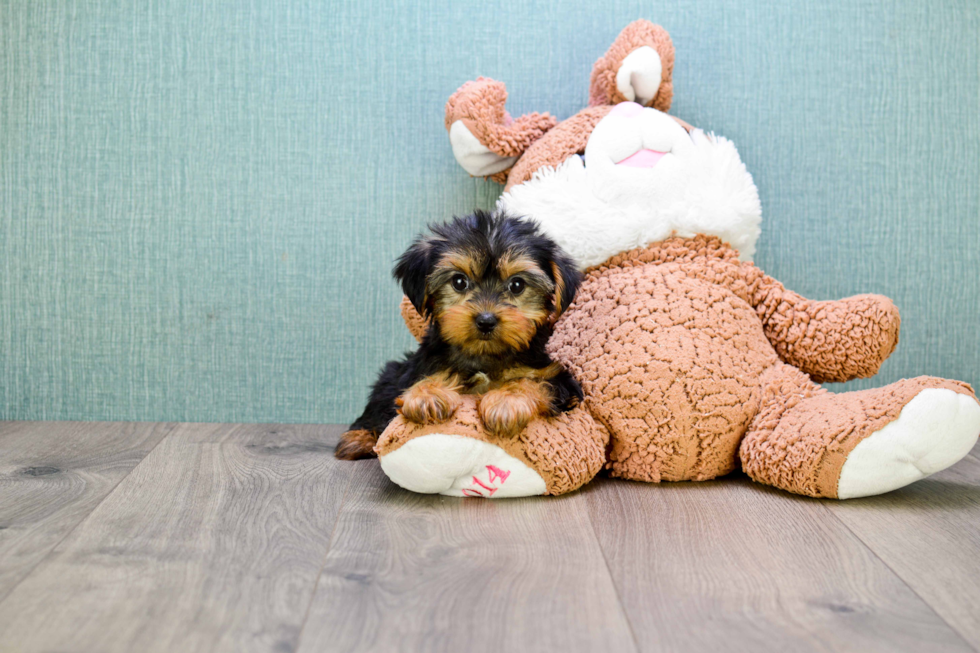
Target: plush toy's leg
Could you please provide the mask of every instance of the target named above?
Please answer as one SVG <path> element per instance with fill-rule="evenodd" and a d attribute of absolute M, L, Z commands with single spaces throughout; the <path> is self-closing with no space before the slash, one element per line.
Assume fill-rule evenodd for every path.
<path fill-rule="evenodd" d="M 489 498 L 517 497 L 547 494 L 555 495 L 570 492 L 592 479 L 604 463 L 609 434 L 582 406 L 553 418 L 532 420 L 522 432 L 514 436 L 498 436 L 487 433 L 481 424 L 475 396 L 464 394 L 462 404 L 451 420 L 440 424 L 419 425 L 411 423 L 399 416 L 384 431 L 376 448 L 383 471 L 398 485 L 413 492 Z"/>
<path fill-rule="evenodd" d="M 879 389 L 833 394 L 819 387 L 801 371 L 781 363 L 765 373 L 762 406 L 741 444 L 739 453 L 744 471 L 754 480 L 800 494 L 841 499 L 875 495 L 897 489 L 943 469 L 962 459 L 976 443 L 980 432 L 980 406 L 968 384 L 930 377 L 909 378 Z"/>
<path fill-rule="evenodd" d="M 503 498 L 542 495 L 546 493 L 546 483 L 540 475 L 519 459 L 511 455 L 495 444 L 453 433 L 431 433 L 409 441 L 393 452 L 381 455 L 380 460 L 383 471 L 394 482 L 404 488 L 418 493 L 491 498 Z"/>

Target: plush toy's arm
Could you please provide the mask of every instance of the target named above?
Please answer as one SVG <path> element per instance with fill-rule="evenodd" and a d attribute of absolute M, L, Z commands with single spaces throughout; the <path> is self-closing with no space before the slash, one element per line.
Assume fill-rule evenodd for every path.
<path fill-rule="evenodd" d="M 429 322 L 421 316 L 407 297 L 403 297 L 401 304 L 401 314 L 406 325 L 416 339 L 420 343 L 428 328 Z"/>
<path fill-rule="evenodd" d="M 887 297 L 869 294 L 829 301 L 809 300 L 791 291 L 750 263 L 739 261 L 735 250 L 714 237 L 698 236 L 691 239 L 668 239 L 658 247 L 625 254 L 609 260 L 609 265 L 626 265 L 634 258 L 640 263 L 681 264 L 687 273 L 726 287 L 753 307 L 762 321 L 764 333 L 782 360 L 808 374 L 817 382 L 840 382 L 873 376 L 897 345 L 900 323 L 899 311 Z"/>
<path fill-rule="evenodd" d="M 889 298 L 880 295 L 866 294 L 832 301 L 812 301 L 786 289 L 777 281 L 763 274 L 756 287 L 753 304 L 762 320 L 765 334 L 783 361 L 800 369 L 818 382 L 840 382 L 873 376 L 894 350 L 898 341 L 900 322 L 899 311 Z"/>
<path fill-rule="evenodd" d="M 505 179 L 504 172 L 511 167 L 528 147 L 556 124 L 557 120 L 549 114 L 529 113 L 514 119 L 505 111 L 507 93 L 504 83 L 481 77 L 474 81 L 465 83 L 448 100 L 445 113 L 445 126 L 449 134 L 454 155 L 460 165 L 473 176 L 488 176 L 502 183 Z"/>
<path fill-rule="evenodd" d="M 727 288 L 754 308 L 762 322 L 764 333 L 782 360 L 808 374 L 817 382 L 840 382 L 873 376 L 897 345 L 900 322 L 898 310 L 888 298 L 878 295 L 860 295 L 835 301 L 812 301 L 794 293 L 750 263 L 738 261 L 736 251 L 716 238 L 701 235 L 693 238 L 670 238 L 655 247 L 637 249 L 614 257 L 594 270 L 598 272 L 611 267 L 639 264 L 680 264 L 687 274 Z"/>
<path fill-rule="evenodd" d="M 665 112 L 669 109 L 672 98 L 672 75 L 674 60 L 674 48 L 668 33 L 661 27 L 645 20 L 638 20 L 625 27 L 604 56 L 595 62 L 591 75 L 589 106 L 609 105 L 625 101 L 633 101 Z"/>

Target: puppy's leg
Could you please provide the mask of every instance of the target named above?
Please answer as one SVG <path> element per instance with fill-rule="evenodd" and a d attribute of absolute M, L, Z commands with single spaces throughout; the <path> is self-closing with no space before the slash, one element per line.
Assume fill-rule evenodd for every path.
<path fill-rule="evenodd" d="M 335 457 L 342 460 L 356 460 L 366 458 L 375 457 L 374 447 L 377 443 L 378 435 L 367 430 L 359 429 L 346 431 L 342 436 L 335 450 Z"/>
<path fill-rule="evenodd" d="M 439 423 L 448 420 L 455 412 L 461 402 L 459 391 L 461 387 L 457 376 L 444 373 L 438 373 L 422 379 L 413 385 L 400 396 L 396 402 L 399 407 L 399 411 L 407 420 L 421 424 Z"/>
<path fill-rule="evenodd" d="M 566 370 L 561 369 L 556 375 L 548 380 L 552 393 L 552 400 L 550 408 L 551 416 L 556 416 L 561 413 L 568 411 L 578 406 L 585 397 L 578 381 Z"/>
<path fill-rule="evenodd" d="M 351 424 L 349 430 L 343 434 L 335 450 L 335 457 L 344 460 L 354 460 L 375 457 L 374 447 L 380 434 L 397 414 L 395 402 L 406 384 L 406 380 L 412 377 L 413 365 L 411 359 L 404 361 L 391 361 L 386 364 L 374 385 L 367 405 L 360 417 Z"/>
<path fill-rule="evenodd" d="M 499 388 L 489 391 L 480 398 L 479 411 L 486 430 L 492 434 L 503 436 L 512 436 L 524 429 L 529 421 L 535 417 L 550 414 L 553 398 L 551 389 L 547 383 L 530 379 L 521 379 L 506 382 Z"/>

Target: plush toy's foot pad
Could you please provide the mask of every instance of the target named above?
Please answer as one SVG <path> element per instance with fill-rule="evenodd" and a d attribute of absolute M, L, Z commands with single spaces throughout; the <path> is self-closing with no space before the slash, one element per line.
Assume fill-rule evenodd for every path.
<path fill-rule="evenodd" d="M 881 494 L 902 487 L 953 465 L 969 453 L 980 435 L 980 405 L 972 396 L 945 389 L 930 388 L 923 390 L 904 406 L 899 417 L 858 443 L 848 456 L 842 467 L 838 484 L 837 495 L 839 499 L 857 498 Z"/>
<path fill-rule="evenodd" d="M 380 457 L 381 468 L 389 478 L 404 489 L 420 493 L 493 498 L 534 496 L 546 494 L 546 483 L 538 473 L 497 446 L 484 441 L 453 434 L 432 433 L 410 440 L 397 449 Z"/>

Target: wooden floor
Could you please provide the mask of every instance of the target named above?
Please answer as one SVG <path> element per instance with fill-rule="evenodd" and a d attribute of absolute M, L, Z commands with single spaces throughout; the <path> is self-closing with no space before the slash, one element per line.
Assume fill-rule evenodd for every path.
<path fill-rule="evenodd" d="M 544 651 L 980 651 L 980 449 L 948 471 L 887 496 L 841 503 L 799 498 L 734 477 L 712 482 L 654 485 L 600 479 L 568 497 L 493 501 L 413 495 L 387 482 L 376 461 L 342 463 L 331 457 L 339 427 L 248 425 L 0 422 L 0 651 L 202 651 L 450 651 L 454 653 Z"/>

